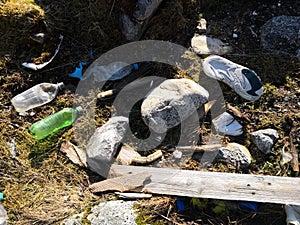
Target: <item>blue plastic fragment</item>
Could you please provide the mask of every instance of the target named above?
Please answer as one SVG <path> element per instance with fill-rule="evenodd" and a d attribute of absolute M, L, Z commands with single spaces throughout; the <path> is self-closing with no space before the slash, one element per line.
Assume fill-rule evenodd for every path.
<path fill-rule="evenodd" d="M 91 48 L 89 52 L 89 57 L 92 58 L 93 56 L 93 49 Z"/>
<path fill-rule="evenodd" d="M 137 63 L 136 63 L 132 65 L 134 66 L 133 67 L 135 71 L 137 71 L 139 67 Z"/>
<path fill-rule="evenodd" d="M 3 193 L 0 193 L 0 199 L 3 199 L 4 198 Z"/>
<path fill-rule="evenodd" d="M 238 204 L 240 208 L 240 209 L 249 211 L 253 211 L 256 212 L 258 208 L 259 204 L 256 202 L 249 202 L 245 201 L 243 202 L 239 202 Z"/>
<path fill-rule="evenodd" d="M 70 77 L 77 78 L 81 80 L 83 80 L 87 79 L 82 77 L 83 73 L 82 72 L 83 66 L 89 64 L 86 62 L 80 62 L 79 65 L 79 67 L 76 67 L 74 72 L 67 75 Z"/>
<path fill-rule="evenodd" d="M 179 212 L 184 210 L 186 207 L 184 201 L 180 199 L 177 199 L 176 201 L 176 205 Z"/>

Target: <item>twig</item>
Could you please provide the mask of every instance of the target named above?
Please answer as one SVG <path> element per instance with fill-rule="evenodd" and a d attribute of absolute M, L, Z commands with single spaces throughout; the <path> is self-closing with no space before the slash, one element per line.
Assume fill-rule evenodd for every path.
<path fill-rule="evenodd" d="M 293 143 L 293 132 L 292 130 L 289 136 L 290 141 L 290 145 L 291 153 L 293 158 L 292 163 L 293 171 L 295 172 L 299 172 L 299 166 L 298 157 L 298 153 Z"/>
<path fill-rule="evenodd" d="M 113 0 L 113 3 L 110 10 L 109 15 L 110 17 L 111 15 L 115 4 L 115 0 Z"/>
<path fill-rule="evenodd" d="M 155 211 L 155 213 L 165 219 L 173 224 L 178 225 L 183 225 L 179 223 L 174 221 L 167 217 Z"/>
<path fill-rule="evenodd" d="M 178 146 L 177 145 L 176 150 L 185 151 L 193 151 L 197 152 L 212 151 L 217 151 L 224 145 L 220 144 L 210 144 L 210 145 L 194 146 Z"/>

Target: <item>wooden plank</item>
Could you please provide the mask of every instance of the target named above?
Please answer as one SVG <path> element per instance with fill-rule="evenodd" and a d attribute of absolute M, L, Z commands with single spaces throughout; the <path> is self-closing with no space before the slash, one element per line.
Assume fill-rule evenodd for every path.
<path fill-rule="evenodd" d="M 90 191 L 94 193 L 98 192 L 102 192 L 110 190 L 116 190 L 122 192 L 132 190 L 137 188 L 143 186 L 144 182 L 150 178 L 151 176 L 147 171 L 143 171 L 139 170 L 138 172 L 130 174 L 126 174 L 126 175 L 109 179 L 95 183 L 94 183 L 89 187 Z"/>
<path fill-rule="evenodd" d="M 229 200 L 240 200 L 262 202 L 285 204 L 291 204 L 300 205 L 300 179 L 298 178 L 243 174 L 237 174 L 214 172 L 210 172 L 183 170 L 164 168 L 145 167 L 133 166 L 112 165 L 110 172 L 110 176 L 117 176 L 146 171 L 151 175 L 151 180 L 147 183 L 146 183 L 141 191 L 151 193 L 170 195 L 183 196 Z"/>

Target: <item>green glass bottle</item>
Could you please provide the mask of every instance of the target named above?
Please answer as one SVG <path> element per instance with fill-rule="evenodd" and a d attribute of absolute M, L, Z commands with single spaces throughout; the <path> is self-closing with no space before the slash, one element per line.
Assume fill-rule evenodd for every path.
<path fill-rule="evenodd" d="M 65 108 L 58 112 L 35 123 L 31 125 L 29 129 L 30 131 L 36 139 L 40 140 L 61 129 L 68 126 L 72 125 L 72 124 L 76 119 L 77 118 L 79 113 L 82 112 L 82 108 L 80 106 L 75 109 L 71 108 Z"/>

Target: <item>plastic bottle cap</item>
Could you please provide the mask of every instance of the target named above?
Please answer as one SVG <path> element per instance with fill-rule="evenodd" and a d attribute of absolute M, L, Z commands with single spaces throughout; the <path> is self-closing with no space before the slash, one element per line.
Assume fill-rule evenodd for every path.
<path fill-rule="evenodd" d="M 0 193 L 0 199 L 3 199 L 4 198 L 3 193 Z"/>
<path fill-rule="evenodd" d="M 62 82 L 61 82 L 57 84 L 59 89 L 61 89 L 65 87 L 64 83 Z"/>

